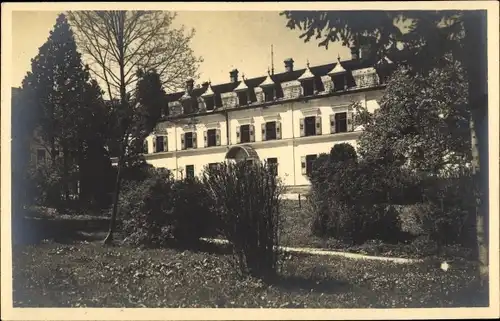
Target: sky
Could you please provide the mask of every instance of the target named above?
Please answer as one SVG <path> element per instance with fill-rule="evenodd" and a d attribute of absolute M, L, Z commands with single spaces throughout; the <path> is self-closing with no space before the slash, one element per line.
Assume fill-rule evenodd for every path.
<path fill-rule="evenodd" d="M 286 28 L 286 19 L 276 11 L 178 11 L 178 15 L 174 21 L 174 27 L 178 28 L 183 25 L 188 29 L 194 28 L 196 33 L 190 45 L 196 56 L 201 56 L 204 60 L 199 69 L 200 76 L 199 83 L 210 80 L 213 84 L 229 82 L 229 71 L 236 68 L 248 78 L 265 75 L 271 63 L 271 43 L 274 48 L 274 63 L 275 73 L 284 71 L 284 60 L 291 57 L 295 62 L 295 69 L 304 68 L 308 59 L 311 66 L 335 62 L 339 54 L 342 60 L 349 59 L 350 53 L 349 49 L 337 43 L 330 45 L 328 51 L 323 47 L 318 47 L 317 40 L 313 39 L 308 44 L 299 38 L 300 31 Z M 12 35 L 13 39 L 12 48 L 12 86 L 20 86 L 23 78 L 30 67 L 30 60 L 38 53 L 38 49 L 47 39 L 59 12 L 41 11 L 14 11 L 12 17 Z"/>

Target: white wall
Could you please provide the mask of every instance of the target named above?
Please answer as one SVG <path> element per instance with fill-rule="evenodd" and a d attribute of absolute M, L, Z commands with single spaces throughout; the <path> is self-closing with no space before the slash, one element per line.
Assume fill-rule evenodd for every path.
<path fill-rule="evenodd" d="M 229 147 L 236 145 L 236 127 L 246 124 L 253 124 L 255 129 L 255 142 L 249 143 L 257 152 L 261 161 L 274 157 L 278 158 L 278 173 L 285 185 L 305 185 L 310 184 L 308 178 L 302 174 L 301 163 L 301 157 L 311 154 L 329 153 L 334 144 L 347 142 L 357 148 L 356 140 L 361 132 L 353 132 L 334 134 L 330 133 L 330 115 L 339 112 L 345 112 L 350 104 L 355 101 L 359 102 L 371 112 L 378 108 L 378 101 L 382 95 L 382 91 L 358 93 L 330 97 L 302 102 L 295 102 L 264 108 L 230 111 L 229 116 L 230 146 L 227 145 L 227 135 L 225 115 L 217 114 L 198 117 L 198 122 L 195 126 L 197 135 L 197 149 L 187 150 L 181 150 L 181 133 L 191 131 L 193 127 L 185 129 L 183 125 L 169 125 L 167 130 L 169 138 L 169 153 L 149 154 L 146 159 L 151 164 L 156 167 L 163 167 L 173 170 L 181 167 L 185 176 L 185 165 L 195 165 L 195 175 L 200 175 L 205 165 L 212 163 L 223 162 Z M 304 137 L 300 137 L 300 119 L 312 115 L 322 116 L 322 135 Z M 262 141 L 261 126 L 264 122 L 277 120 L 281 121 L 282 140 Z M 204 148 L 204 131 L 212 128 L 219 128 L 221 133 L 221 146 Z M 148 140 L 150 153 L 152 150 L 151 136 Z M 176 177 L 181 178 L 177 171 Z"/>

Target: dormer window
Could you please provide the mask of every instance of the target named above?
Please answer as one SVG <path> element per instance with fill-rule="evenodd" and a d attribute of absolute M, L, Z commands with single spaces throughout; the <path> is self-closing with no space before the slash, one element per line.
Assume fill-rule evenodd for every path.
<path fill-rule="evenodd" d="M 237 93 L 238 97 L 239 105 L 242 106 L 248 105 L 248 92 L 246 91 L 242 92 L 239 92 Z"/>
<path fill-rule="evenodd" d="M 210 98 L 205 98 L 205 102 L 206 110 L 211 111 L 213 111 L 215 108 L 215 102 L 214 97 L 208 97 Z"/>
<path fill-rule="evenodd" d="M 315 94 L 316 87 L 315 84 L 315 75 L 311 72 L 308 60 L 306 69 L 304 72 L 298 79 L 301 83 L 303 96 L 311 96 Z"/>
<path fill-rule="evenodd" d="M 346 76 L 347 72 L 342 65 L 340 61 L 340 56 L 338 56 L 338 61 L 334 68 L 329 74 L 332 78 L 335 91 L 339 91 L 347 89 L 347 85 Z"/>
<path fill-rule="evenodd" d="M 310 79 L 312 80 L 306 80 L 302 82 L 302 84 L 304 96 L 310 96 L 314 95 L 315 88 L 314 79 Z"/>
<path fill-rule="evenodd" d="M 212 89 L 210 82 L 208 82 L 208 87 L 206 91 L 200 96 L 203 98 L 205 105 L 207 111 L 213 111 L 215 108 L 215 94 Z"/>
<path fill-rule="evenodd" d="M 267 102 L 271 102 L 275 100 L 276 98 L 276 84 L 272 78 L 269 69 L 268 72 L 268 76 L 260 86 L 262 89 L 264 96 L 264 101 Z"/>
<path fill-rule="evenodd" d="M 264 101 L 267 102 L 272 102 L 275 98 L 275 88 L 273 87 L 265 87 L 267 88 L 263 88 L 264 97 Z"/>
<path fill-rule="evenodd" d="M 346 79 L 345 75 L 338 75 L 333 77 L 334 89 L 336 91 L 340 91 L 345 89 L 346 85 Z"/>

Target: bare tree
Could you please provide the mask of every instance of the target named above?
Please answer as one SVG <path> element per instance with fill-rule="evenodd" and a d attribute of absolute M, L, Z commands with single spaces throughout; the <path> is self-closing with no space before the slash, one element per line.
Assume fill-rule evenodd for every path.
<path fill-rule="evenodd" d="M 139 70 L 146 71 L 154 71 L 159 74 L 163 88 L 167 91 L 172 91 L 182 88 L 186 78 L 196 76 L 196 72 L 202 59 L 195 56 L 189 45 L 194 33 L 192 29 L 186 36 L 184 27 L 177 29 L 173 28 L 172 22 L 176 16 L 176 13 L 161 11 L 73 11 L 68 14 L 75 33 L 79 49 L 89 63 L 89 67 L 93 75 L 102 81 L 107 92 L 112 110 L 112 118 L 116 128 L 113 137 L 118 147 L 118 164 L 113 207 L 110 224 L 109 232 L 103 243 L 107 244 L 112 243 L 118 209 L 122 166 L 126 164 L 131 148 L 132 141 L 129 137 L 133 137 L 138 127 L 134 123 L 137 119 L 135 104 L 133 100 L 136 95 L 136 84 L 140 77 Z"/>

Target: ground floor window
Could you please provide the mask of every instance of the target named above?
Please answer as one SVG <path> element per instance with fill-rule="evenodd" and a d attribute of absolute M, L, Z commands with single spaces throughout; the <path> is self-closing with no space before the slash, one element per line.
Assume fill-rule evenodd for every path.
<path fill-rule="evenodd" d="M 194 176 L 194 165 L 186 165 L 186 178 L 194 178 L 195 174 Z"/>

